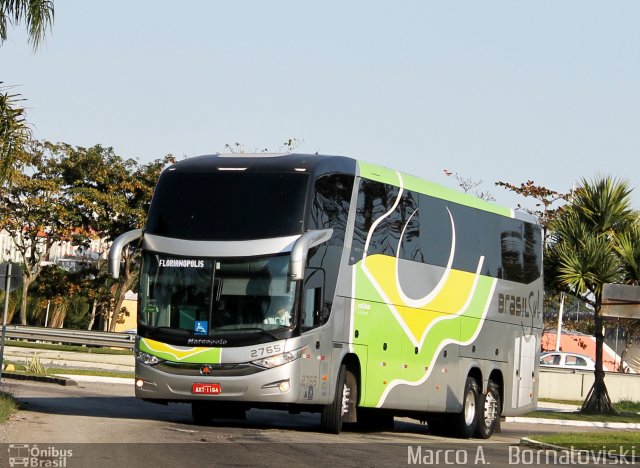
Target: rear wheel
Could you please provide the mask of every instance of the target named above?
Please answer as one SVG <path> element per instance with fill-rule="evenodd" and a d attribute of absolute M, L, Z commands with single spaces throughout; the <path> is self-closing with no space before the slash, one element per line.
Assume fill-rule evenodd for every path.
<path fill-rule="evenodd" d="M 333 402 L 324 407 L 321 414 L 321 427 L 324 432 L 336 434 L 341 433 L 343 422 L 356 422 L 356 408 L 358 396 L 357 382 L 354 374 L 343 365 L 342 365 L 339 373 Z"/>
<path fill-rule="evenodd" d="M 475 379 L 468 377 L 467 378 L 463 395 L 463 408 L 461 412 L 455 415 L 452 421 L 455 435 L 461 438 L 470 438 L 474 433 L 477 426 L 479 413 L 478 408 L 479 397 L 480 393 L 478 384 Z"/>
<path fill-rule="evenodd" d="M 499 388 L 493 381 L 489 381 L 488 383 L 486 395 L 481 395 L 479 399 L 479 407 L 480 413 L 475 433 L 476 437 L 483 439 L 488 439 L 493 433 L 499 420 L 501 409 L 501 402 Z"/>

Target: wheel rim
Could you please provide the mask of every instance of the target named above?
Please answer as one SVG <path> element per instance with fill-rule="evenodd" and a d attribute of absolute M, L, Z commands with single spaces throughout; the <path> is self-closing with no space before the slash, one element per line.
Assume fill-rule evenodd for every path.
<path fill-rule="evenodd" d="M 488 392 L 485 399 L 484 408 L 484 422 L 486 427 L 491 427 L 491 426 L 497 417 L 498 405 L 498 400 L 494 396 L 492 392 Z"/>
<path fill-rule="evenodd" d="M 342 403 L 341 414 L 343 415 L 349 412 L 349 399 L 351 394 L 351 390 L 345 382 L 343 389 L 342 396 Z"/>
<path fill-rule="evenodd" d="M 465 406 L 464 410 L 465 422 L 468 427 L 473 423 L 475 417 L 476 411 L 475 395 L 473 391 L 469 391 L 466 395 L 465 400 Z"/>

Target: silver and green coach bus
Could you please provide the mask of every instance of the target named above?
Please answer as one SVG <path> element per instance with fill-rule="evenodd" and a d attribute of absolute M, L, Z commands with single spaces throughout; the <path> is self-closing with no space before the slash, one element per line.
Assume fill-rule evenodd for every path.
<path fill-rule="evenodd" d="M 542 318 L 542 250 L 540 225 L 526 215 L 405 174 L 345 157 L 295 154 L 257 155 L 207 155 L 183 160 L 165 169 L 156 187 L 145 228 L 123 234 L 115 240 L 110 253 L 111 274 L 118 278 L 122 248 L 133 242 L 141 251 L 136 353 L 136 396 L 149 402 L 190 402 L 194 421 L 202 425 L 223 417 L 242 417 L 250 408 L 279 408 L 293 412 L 320 412 L 322 431 L 340 433 L 344 422 L 390 427 L 395 416 L 408 416 L 427 422 L 432 432 L 488 438 L 501 417 L 534 410 L 537 400 L 538 359 Z"/>

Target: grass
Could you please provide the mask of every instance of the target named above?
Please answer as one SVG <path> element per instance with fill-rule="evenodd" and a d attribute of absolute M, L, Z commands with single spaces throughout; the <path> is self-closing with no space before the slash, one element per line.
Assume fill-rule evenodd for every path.
<path fill-rule="evenodd" d="M 618 412 L 624 413 L 627 412 L 636 413 L 640 412 L 640 401 L 626 400 L 621 400 L 613 404 Z M 574 400 L 546 399 L 539 399 L 539 402 L 546 402 L 563 404 L 572 405 L 576 406 L 581 407 L 584 401 Z"/>
<path fill-rule="evenodd" d="M 39 343 L 17 340 L 7 340 L 5 344 L 7 346 L 12 346 L 45 350 L 69 351 L 90 353 L 97 354 L 133 355 L 133 351 L 131 350 L 97 347 L 89 347 L 81 345 L 63 345 Z"/>
<path fill-rule="evenodd" d="M 50 375 L 62 374 L 69 375 L 83 375 L 100 376 L 109 377 L 130 378 L 134 378 L 135 372 L 113 371 L 90 369 L 57 368 L 47 368 L 47 374 Z"/>
<path fill-rule="evenodd" d="M 29 375 L 55 375 L 59 374 L 74 375 L 85 375 L 111 377 L 128 378 L 134 378 L 135 374 L 134 372 L 103 370 L 99 369 L 85 368 L 53 367 L 44 367 L 42 372 L 33 372 L 33 369 L 29 369 L 29 366 L 23 363 L 22 364 L 13 362 L 8 362 L 15 366 L 15 370 L 14 372 Z"/>
<path fill-rule="evenodd" d="M 640 414 L 633 412 L 621 412 L 616 415 L 592 415 L 580 413 L 579 411 L 571 412 L 545 411 L 535 411 L 522 415 L 526 417 L 548 419 L 584 421 L 597 422 L 609 422 L 632 423 L 640 423 Z"/>
<path fill-rule="evenodd" d="M 640 452 L 640 431 L 600 431 L 598 432 L 565 433 L 547 434 L 529 436 L 529 438 L 537 441 L 569 448 L 573 447 L 580 450 L 612 450 L 616 452 L 620 450 L 634 450 L 635 448 L 636 453 Z"/>
<path fill-rule="evenodd" d="M 547 398 L 539 398 L 538 402 L 546 402 L 563 404 L 579 406 L 582 406 L 583 402 L 582 400 L 566 400 Z"/>
<path fill-rule="evenodd" d="M 11 415 L 17 411 L 18 405 L 16 401 L 13 396 L 4 392 L 0 392 L 0 424 L 6 421 Z"/>
<path fill-rule="evenodd" d="M 640 412 L 640 402 L 636 401 L 628 400 L 622 400 L 614 404 L 615 408 L 619 411 L 624 412 Z"/>

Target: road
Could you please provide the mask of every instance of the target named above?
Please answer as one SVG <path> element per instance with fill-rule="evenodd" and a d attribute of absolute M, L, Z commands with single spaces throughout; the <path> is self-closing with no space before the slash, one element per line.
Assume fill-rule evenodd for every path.
<path fill-rule="evenodd" d="M 503 423 L 501 433 L 496 434 L 488 441 L 463 441 L 430 435 L 427 427 L 409 419 L 396 419 L 394 432 L 371 432 L 345 431 L 339 435 L 319 433 L 319 416 L 311 414 L 290 415 L 283 411 L 251 410 L 245 421 L 220 420 L 211 426 L 197 426 L 192 423 L 189 406 L 182 404 L 162 406 L 135 400 L 132 385 L 81 383 L 77 388 L 32 382 L 3 380 L 1 390 L 11 393 L 20 401 L 21 411 L 6 424 L 0 426 L 0 443 L 4 444 L 0 450 L 0 466 L 6 466 L 8 457 L 17 453 L 17 444 L 28 444 L 31 451 L 36 444 L 39 457 L 62 460 L 60 455 L 71 454 L 64 459 L 65 467 L 94 467 L 271 466 L 403 466 L 412 461 L 421 464 L 443 465 L 445 460 L 507 467 L 519 454 L 514 447 L 521 438 L 534 433 L 559 431 L 557 427 L 529 424 Z"/>

